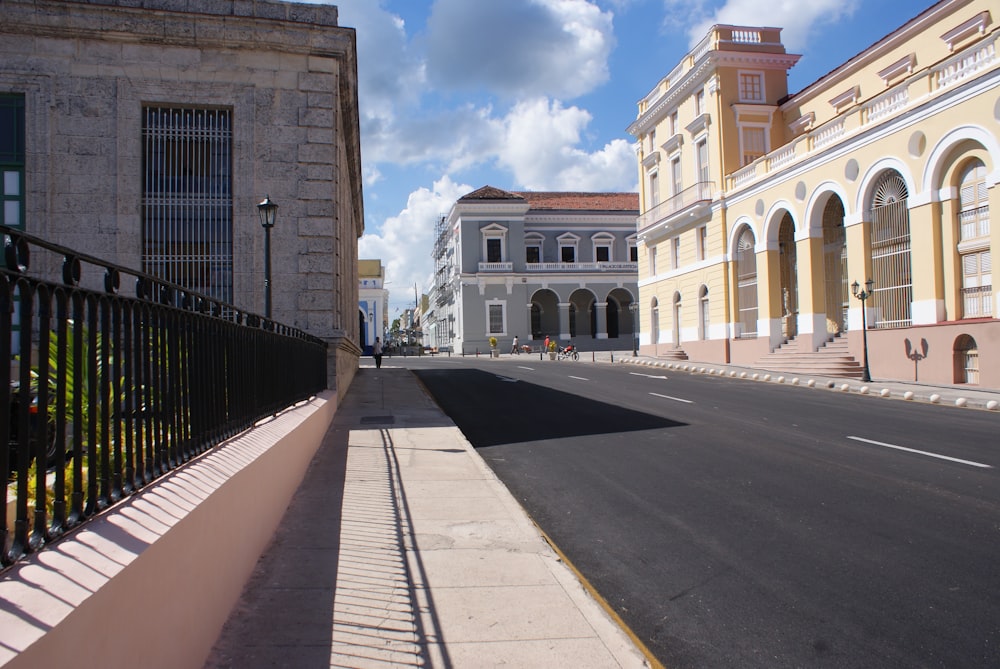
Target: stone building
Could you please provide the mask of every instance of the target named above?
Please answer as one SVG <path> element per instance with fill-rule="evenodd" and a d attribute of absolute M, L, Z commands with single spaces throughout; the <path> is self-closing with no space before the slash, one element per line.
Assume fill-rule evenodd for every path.
<path fill-rule="evenodd" d="M 496 337 L 503 352 L 510 351 L 513 337 L 517 335 L 520 344 L 539 348 L 547 336 L 564 344 L 572 342 L 583 351 L 629 349 L 633 347 L 633 320 L 630 308 L 637 294 L 635 225 L 639 197 L 634 193 L 510 192 L 488 185 L 460 198 L 437 226 L 434 250 L 435 274 L 423 329 L 425 345 L 461 353 L 488 352 L 490 337 Z"/>
<path fill-rule="evenodd" d="M 273 318 L 329 341 L 329 385 L 350 384 L 359 354 L 357 239 L 364 232 L 357 101 L 356 41 L 353 29 L 340 27 L 335 6 L 252 0 L 161 0 L 139 3 L 128 0 L 4 0 L 0 25 L 0 169 L 3 173 L 4 204 L 1 222 L 105 260 L 146 271 L 256 313 L 264 314 L 264 234 L 255 205 L 267 196 L 280 207 L 271 236 Z"/>
<path fill-rule="evenodd" d="M 627 129 L 636 139 L 642 211 L 637 222 L 642 352 L 756 366 L 780 371 L 857 374 L 867 351 L 872 377 L 1000 387 L 1000 325 L 997 292 L 992 290 L 991 249 L 1000 245 L 1000 227 L 990 222 L 1000 205 L 1000 70 L 997 2 L 986 0 L 941 0 L 796 94 L 787 91 L 787 73 L 800 57 L 786 53 L 777 28 L 718 25 L 639 101 L 638 117 Z"/>

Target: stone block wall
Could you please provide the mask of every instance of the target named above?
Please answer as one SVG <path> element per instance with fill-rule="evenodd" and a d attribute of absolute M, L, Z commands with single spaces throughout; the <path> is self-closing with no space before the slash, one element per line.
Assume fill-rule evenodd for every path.
<path fill-rule="evenodd" d="M 267 195 L 280 206 L 271 236 L 273 317 L 331 342 L 331 367 L 335 369 L 359 354 L 357 324 L 357 240 L 363 229 L 355 38 L 353 29 L 338 27 L 336 6 L 248 0 L 89 0 L 4 0 L 0 34 L 0 93 L 24 94 L 26 113 L 26 230 L 87 254 L 130 267 L 142 266 L 142 170 L 141 115 L 144 105 L 228 108 L 233 118 L 233 301 L 240 309 L 264 313 L 264 237 L 255 205 Z"/>

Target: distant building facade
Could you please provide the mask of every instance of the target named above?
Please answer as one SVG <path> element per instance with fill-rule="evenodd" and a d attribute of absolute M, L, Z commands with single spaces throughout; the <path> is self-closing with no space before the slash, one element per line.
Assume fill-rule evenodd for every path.
<path fill-rule="evenodd" d="M 786 342 L 815 353 L 845 339 L 851 355 L 862 360 L 862 303 L 852 289 L 873 279 L 873 296 L 865 302 L 870 366 L 873 377 L 1000 386 L 1000 325 L 997 293 L 992 290 L 991 250 L 1000 244 L 1000 227 L 990 221 L 1000 208 L 1000 60 L 997 56 L 998 7 L 988 0 L 942 0 L 796 94 L 788 95 L 787 72 L 800 57 L 784 52 L 779 29 L 718 25 L 639 102 L 638 117 L 627 129 L 636 139 L 642 213 L 638 220 L 641 351 L 650 355 L 681 354 L 695 360 L 754 365 L 781 353 Z"/>
<path fill-rule="evenodd" d="M 358 263 L 359 309 L 359 341 L 365 355 L 371 355 L 373 343 L 376 337 L 382 338 L 384 344 L 384 336 L 387 329 L 387 316 L 388 292 L 384 286 L 385 271 L 380 259 L 360 259 Z"/>
<path fill-rule="evenodd" d="M 637 294 L 637 267 L 635 243 L 635 224 L 639 201 L 636 193 L 587 193 L 509 192 L 488 185 L 460 198 L 437 226 L 434 250 L 435 274 L 423 328 L 425 345 L 468 353 L 489 351 L 489 337 L 497 337 L 500 350 L 509 351 L 513 337 L 517 336 L 521 344 L 539 347 L 546 336 L 565 344 L 573 342 L 583 350 L 632 349 L 633 325 L 630 307 Z"/>
<path fill-rule="evenodd" d="M 142 270 L 256 313 L 264 313 L 264 235 L 255 205 L 267 196 L 280 206 L 271 234 L 273 317 L 330 342 L 329 384 L 351 382 L 360 352 L 358 329 L 357 239 L 363 232 L 355 32 L 338 26 L 336 6 L 250 0 L 196 3 L 179 0 L 139 3 L 126 0 L 4 0 L 0 25 L 0 161 L 4 201 L 0 221 L 103 259 Z"/>

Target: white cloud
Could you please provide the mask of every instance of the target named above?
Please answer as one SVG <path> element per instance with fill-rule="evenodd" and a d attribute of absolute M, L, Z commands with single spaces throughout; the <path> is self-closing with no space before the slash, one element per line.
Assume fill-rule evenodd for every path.
<path fill-rule="evenodd" d="M 597 5 L 586 0 L 507 0 L 500 2 L 471 2 L 467 0 L 435 0 L 429 20 L 426 38 L 429 80 L 441 89 L 476 90 L 511 98 L 542 95 L 560 98 L 572 98 L 589 92 L 608 79 L 607 59 L 614 45 L 611 13 L 601 11 Z"/>
<path fill-rule="evenodd" d="M 413 304 L 413 287 L 416 282 L 420 294 L 426 292 L 433 273 L 433 261 L 431 257 L 435 225 L 442 215 L 446 215 L 456 200 L 475 189 L 467 185 L 454 183 L 449 177 L 445 176 L 433 183 L 432 189 L 421 188 L 409 194 L 406 206 L 398 215 L 388 218 L 377 233 L 365 234 L 359 241 L 359 257 L 367 259 L 381 259 L 386 267 L 386 280 L 391 282 L 387 287 L 390 292 L 390 318 L 395 317 L 396 312 Z"/>
<path fill-rule="evenodd" d="M 623 139 L 613 141 L 593 153 L 588 153 L 580 148 L 581 136 L 592 119 L 590 113 L 576 107 L 564 108 L 560 102 L 536 99 L 516 104 L 504 121 L 504 139 L 499 155 L 499 163 L 513 172 L 516 182 L 522 184 L 526 190 L 558 190 L 581 191 L 634 190 L 636 177 L 635 156 L 629 142 Z"/>
<path fill-rule="evenodd" d="M 685 0 L 665 0 L 667 16 L 682 17 L 689 27 L 688 33 L 691 47 L 702 39 L 713 25 L 720 24 L 751 26 L 777 26 L 782 28 L 782 42 L 790 52 L 800 53 L 807 48 L 811 36 L 825 24 L 837 22 L 852 15 L 858 6 L 858 0 L 810 0 L 806 3 L 799 0 L 728 0 L 723 6 L 713 10 L 708 8 L 704 1 L 692 2 Z"/>

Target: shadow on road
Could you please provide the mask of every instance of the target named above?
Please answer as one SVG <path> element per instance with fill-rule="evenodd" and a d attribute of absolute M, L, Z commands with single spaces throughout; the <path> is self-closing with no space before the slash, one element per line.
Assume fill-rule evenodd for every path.
<path fill-rule="evenodd" d="M 505 444 L 678 427 L 686 424 L 518 380 L 475 369 L 451 369 L 447 370 L 413 370 L 415 374 L 475 448 L 481 448 Z"/>

